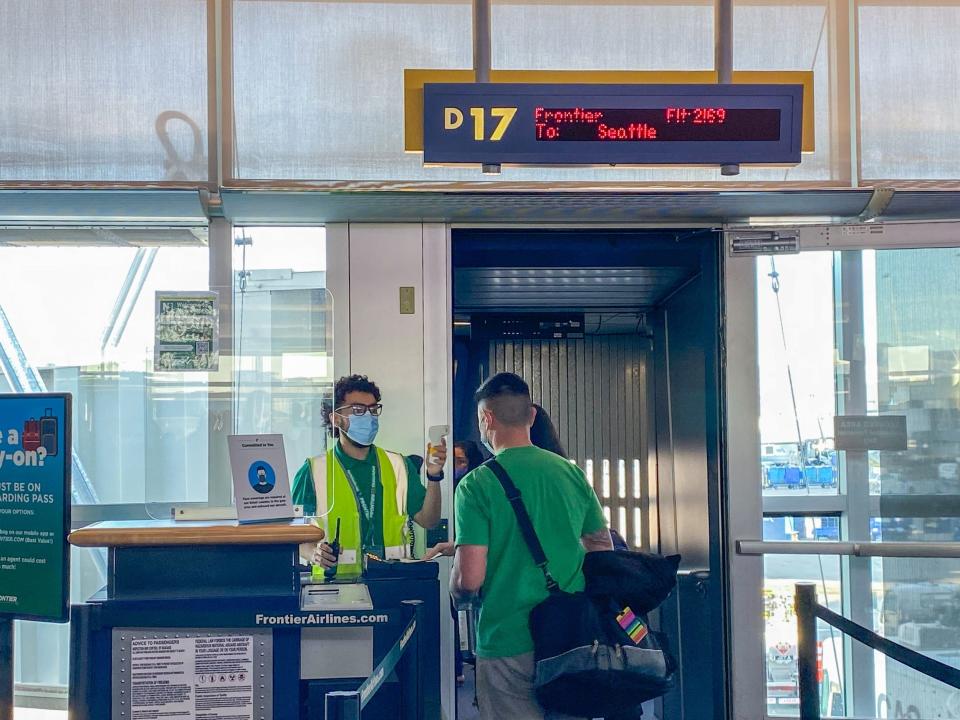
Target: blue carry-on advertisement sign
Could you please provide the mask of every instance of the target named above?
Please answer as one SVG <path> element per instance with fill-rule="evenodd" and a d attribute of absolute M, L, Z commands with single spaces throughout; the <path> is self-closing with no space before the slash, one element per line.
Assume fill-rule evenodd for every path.
<path fill-rule="evenodd" d="M 68 621 L 69 575 L 69 555 L 67 537 L 70 527 L 71 456 L 70 432 L 71 396 L 67 394 L 0 394 L 0 617 L 61 622 Z"/>

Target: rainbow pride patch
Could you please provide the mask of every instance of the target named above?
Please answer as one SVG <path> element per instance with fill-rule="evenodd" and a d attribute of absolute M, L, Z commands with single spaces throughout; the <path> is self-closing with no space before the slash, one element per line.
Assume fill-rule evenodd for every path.
<path fill-rule="evenodd" d="M 633 612 L 629 607 L 625 607 L 617 617 L 617 621 L 635 644 L 639 644 L 648 633 L 648 629 L 644 622 L 638 617 Z"/>

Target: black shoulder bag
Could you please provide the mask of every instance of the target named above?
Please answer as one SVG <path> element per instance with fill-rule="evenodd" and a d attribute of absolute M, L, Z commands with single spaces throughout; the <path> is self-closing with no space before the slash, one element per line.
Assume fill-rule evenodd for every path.
<path fill-rule="evenodd" d="M 563 592 L 549 571 L 547 560 L 519 491 L 495 458 L 484 464 L 495 473 L 513 508 L 522 534 L 535 563 L 543 572 L 549 596 L 531 611 L 529 624 L 535 647 L 534 691 L 543 709 L 583 717 L 603 717 L 629 712 L 648 700 L 662 695 L 672 687 L 675 662 L 663 648 L 663 635 L 650 631 L 645 613 L 651 608 L 633 610 L 622 606 L 613 596 Z"/>

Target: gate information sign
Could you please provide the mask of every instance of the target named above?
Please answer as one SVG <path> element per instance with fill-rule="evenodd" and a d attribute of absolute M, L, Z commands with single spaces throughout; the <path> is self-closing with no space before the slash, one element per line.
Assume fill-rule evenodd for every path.
<path fill-rule="evenodd" d="M 69 583 L 69 553 L 67 538 L 70 526 L 71 412 L 71 396 L 66 394 L 18 394 L 0 396 L 0 617 L 61 622 L 68 621 Z"/>
<path fill-rule="evenodd" d="M 424 84 L 423 144 L 425 164 L 495 163 L 525 165 L 701 165 L 734 163 L 797 164 L 801 159 L 803 86 L 799 85 L 704 85 L 700 84 L 646 85 L 517 84 L 505 83 L 466 84 Z"/>

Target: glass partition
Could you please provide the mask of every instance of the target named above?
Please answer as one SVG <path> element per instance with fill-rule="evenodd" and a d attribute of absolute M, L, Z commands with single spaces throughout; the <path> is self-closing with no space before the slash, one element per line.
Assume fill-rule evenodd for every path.
<path fill-rule="evenodd" d="M 358 0 L 234 0 L 228 4 L 206 0 L 0 0 L 0 45 L 8 50 L 0 85 L 0 182 L 209 182 L 208 137 L 211 88 L 216 86 L 212 9 L 221 4 L 230 11 L 233 86 L 221 100 L 233 103 L 234 132 L 222 134 L 224 156 L 235 160 L 227 175 L 250 180 L 485 180 L 473 169 L 423 168 L 419 156 L 403 153 L 403 70 L 409 68 L 466 69 L 472 67 L 470 0 L 407 0 L 380 4 Z M 960 5 L 953 0 L 926 4 L 861 0 L 849 7 L 820 0 L 745 0 L 734 4 L 734 63 L 737 70 L 813 70 L 815 78 L 816 152 L 794 168 L 745 168 L 740 176 L 725 178 L 714 168 L 596 169 L 505 169 L 499 180 L 558 181 L 567 180 L 776 182 L 843 181 L 859 175 L 868 179 L 955 179 L 958 158 L 951 89 L 960 81 L 952 52 Z M 492 58 L 495 69 L 710 69 L 713 65 L 713 6 L 704 0 L 591 2 L 584 0 L 495 0 L 492 9 Z"/>
<path fill-rule="evenodd" d="M 74 504 L 139 505 L 160 494 L 184 494 L 184 499 L 204 498 L 207 488 L 183 484 L 189 468 L 206 467 L 207 444 L 205 415 L 209 382 L 206 375 L 162 375 L 153 372 L 155 294 L 160 291 L 206 290 L 209 286 L 209 256 L 206 228 L 135 234 L 114 230 L 89 233 L 85 239 L 65 230 L 60 239 L 34 240 L 28 231 L 10 245 L 0 244 L 0 260 L 6 271 L 0 291 L 0 309 L 5 317 L 3 344 L 10 368 L 19 367 L 20 372 L 0 374 L 0 391 L 27 392 L 21 377 L 36 375 L 46 390 L 73 393 Z"/>
<path fill-rule="evenodd" d="M 290 482 L 303 461 L 327 449 L 323 409 L 333 389 L 333 299 L 326 287 L 326 246 L 323 228 L 261 227 L 238 227 L 233 230 L 231 290 L 228 298 L 219 297 L 219 358 L 213 370 L 168 370 L 151 362 L 160 355 L 152 345 L 149 351 L 154 404 L 161 410 L 164 431 L 197 443 L 181 453 L 167 453 L 160 459 L 167 471 L 153 470 L 163 481 L 149 482 L 146 500 L 151 517 L 169 517 L 174 508 L 182 506 L 198 511 L 204 506 L 218 509 L 213 513 L 225 516 L 232 513 L 233 489 L 227 440 L 230 434 L 282 434 Z M 179 303 L 203 299 L 203 292 L 194 297 L 171 293 L 158 298 L 173 303 L 177 312 L 186 312 Z M 195 392 L 201 383 L 205 389 L 202 393 Z"/>
<path fill-rule="evenodd" d="M 333 388 L 333 298 L 326 286 L 325 242 L 316 229 L 250 227 L 235 230 L 234 264 L 236 283 L 234 291 L 235 383 L 237 406 L 234 429 L 239 433 L 283 433 L 290 479 L 304 461 L 325 451 L 329 434 L 326 419 Z"/>

